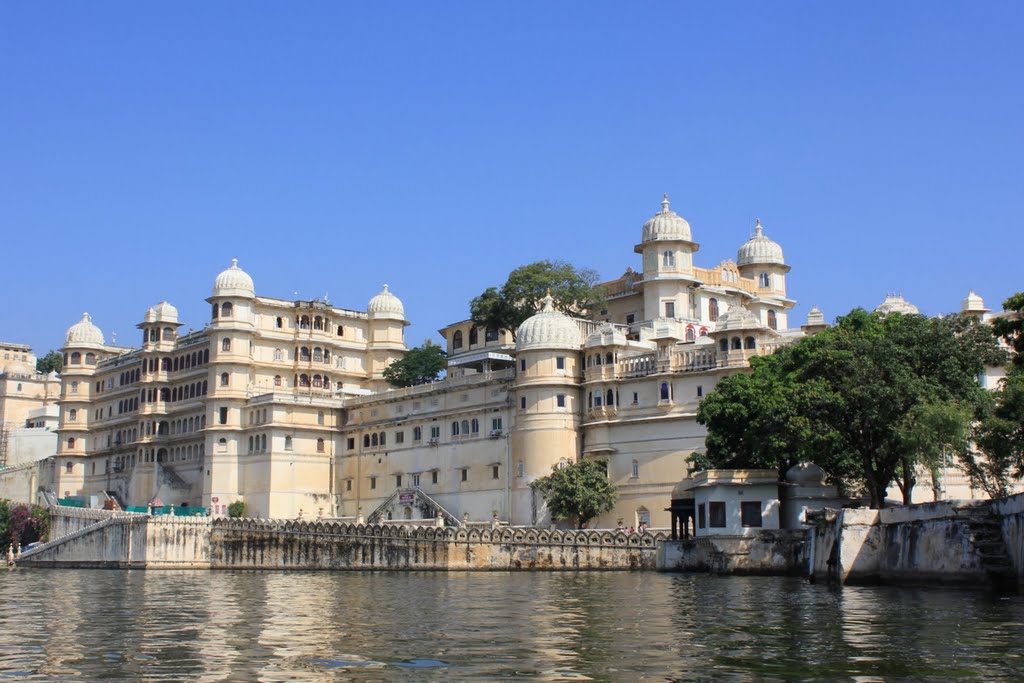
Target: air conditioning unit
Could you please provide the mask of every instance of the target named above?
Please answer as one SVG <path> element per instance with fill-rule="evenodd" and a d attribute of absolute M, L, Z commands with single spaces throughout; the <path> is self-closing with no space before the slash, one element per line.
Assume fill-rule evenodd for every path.
<path fill-rule="evenodd" d="M 434 446 L 438 445 L 438 444 L 440 440 L 437 438 L 430 438 L 428 441 L 428 445 Z"/>
<path fill-rule="evenodd" d="M 496 430 L 491 430 L 489 434 L 490 438 L 498 438 L 502 436 L 503 432 L 501 429 L 494 429 Z"/>

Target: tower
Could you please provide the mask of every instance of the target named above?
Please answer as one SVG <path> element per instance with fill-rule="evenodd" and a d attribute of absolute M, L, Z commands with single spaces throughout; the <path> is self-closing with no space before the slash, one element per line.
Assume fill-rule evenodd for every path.
<path fill-rule="evenodd" d="M 693 269 L 693 255 L 700 247 L 692 240 L 690 224 L 670 208 L 669 197 L 665 194 L 661 203 L 663 208 L 642 226 L 642 242 L 634 247 L 634 251 L 643 255 L 643 267 L 644 319 L 649 320 L 661 318 L 669 319 L 690 318 L 692 306 L 689 295 L 690 288 L 697 283 Z"/>

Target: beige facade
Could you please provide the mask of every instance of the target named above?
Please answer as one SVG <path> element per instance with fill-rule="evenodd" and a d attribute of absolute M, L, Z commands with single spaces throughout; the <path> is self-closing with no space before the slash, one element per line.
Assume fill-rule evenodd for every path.
<path fill-rule="evenodd" d="M 60 391 L 60 377 L 55 373 L 43 374 L 36 372 L 36 357 L 28 345 L 0 342 L 0 466 L 9 466 L 37 459 L 41 444 L 47 441 L 46 430 L 51 426 L 45 418 L 46 411 L 55 409 Z M 33 444 L 31 448 L 26 447 L 29 443 Z M 38 433 L 34 431 L 28 429 L 39 429 Z"/>

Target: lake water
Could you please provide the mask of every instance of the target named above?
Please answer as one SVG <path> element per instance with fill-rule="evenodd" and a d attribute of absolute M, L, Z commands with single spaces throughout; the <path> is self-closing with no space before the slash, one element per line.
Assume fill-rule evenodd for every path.
<path fill-rule="evenodd" d="M 1024 599 L 977 592 L 937 589 L 849 588 L 834 590 L 798 579 L 640 573 L 371 573 L 198 571 L 0 570 L 0 680 L 198 680 L 202 681 L 527 679 L 546 680 L 1024 680 Z"/>

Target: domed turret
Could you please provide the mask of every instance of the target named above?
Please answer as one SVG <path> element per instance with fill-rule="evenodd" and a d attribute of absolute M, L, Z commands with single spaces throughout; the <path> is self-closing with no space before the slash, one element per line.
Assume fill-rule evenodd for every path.
<path fill-rule="evenodd" d="M 383 319 L 404 320 L 404 306 L 399 298 L 390 292 L 388 284 L 384 284 L 381 292 L 370 299 L 367 308 L 369 319 Z"/>
<path fill-rule="evenodd" d="M 253 280 L 245 271 L 239 268 L 237 259 L 232 259 L 231 267 L 221 272 L 216 278 L 211 295 L 217 297 L 221 296 L 254 297 L 255 293 Z"/>
<path fill-rule="evenodd" d="M 516 334 L 516 345 L 517 351 L 533 349 L 556 349 L 579 350 L 582 343 L 582 336 L 578 326 L 571 318 L 556 310 L 553 305 L 553 299 L 549 292 L 543 300 L 543 306 L 541 310 L 521 324 Z"/>
<path fill-rule="evenodd" d="M 962 302 L 961 312 L 968 315 L 976 315 L 981 316 L 990 311 L 990 309 L 986 308 L 983 299 L 972 290 L 970 290 L 966 298 Z"/>
<path fill-rule="evenodd" d="M 178 323 L 178 311 L 174 306 L 165 301 L 161 301 L 160 303 L 150 309 L 153 313 L 153 322 L 159 322 Z"/>
<path fill-rule="evenodd" d="M 920 313 L 916 306 L 904 299 L 903 295 L 897 294 L 888 294 L 883 302 L 875 308 L 875 312 L 885 315 L 892 313 L 899 313 L 905 315 L 916 315 Z"/>
<path fill-rule="evenodd" d="M 101 346 L 105 345 L 105 339 L 103 333 L 96 325 L 92 323 L 90 315 L 86 312 L 83 316 L 82 320 L 72 326 L 67 330 L 65 342 L 65 346 Z"/>
<path fill-rule="evenodd" d="M 667 193 L 663 195 L 662 210 L 644 223 L 642 230 L 642 241 L 646 242 L 658 240 L 673 240 L 692 241 L 691 228 L 689 223 L 675 212 L 669 209 L 669 199 Z"/>
<path fill-rule="evenodd" d="M 757 265 L 766 264 L 785 265 L 782 247 L 777 243 L 764 235 L 761 223 L 757 218 L 755 229 L 755 234 L 739 248 L 736 262 L 738 266 Z"/>

